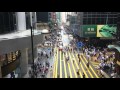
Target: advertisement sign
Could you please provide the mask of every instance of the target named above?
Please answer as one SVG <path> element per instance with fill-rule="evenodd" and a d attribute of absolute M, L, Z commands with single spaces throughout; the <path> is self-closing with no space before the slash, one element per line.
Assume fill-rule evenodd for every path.
<path fill-rule="evenodd" d="M 109 38 L 114 37 L 116 36 L 116 31 L 117 27 L 113 25 L 97 25 L 97 37 L 111 37 Z"/>
<path fill-rule="evenodd" d="M 96 37 L 97 31 L 97 25 L 83 25 L 82 29 L 83 27 L 83 37 Z"/>

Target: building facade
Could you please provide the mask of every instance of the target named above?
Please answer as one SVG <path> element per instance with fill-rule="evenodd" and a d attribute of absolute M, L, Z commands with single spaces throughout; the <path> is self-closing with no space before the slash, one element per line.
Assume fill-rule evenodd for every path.
<path fill-rule="evenodd" d="M 37 12 L 1 12 L 0 15 L 0 78 L 5 77 L 10 74 L 15 75 L 13 74 L 17 74 L 19 78 L 23 77 L 27 74 L 28 68 L 28 64 L 32 64 L 33 62 L 31 52 L 32 54 L 31 45 L 31 31 L 30 29 L 32 24 L 34 30 L 36 28 L 35 23 L 37 22 L 36 13 Z M 39 33 L 35 33 L 37 31 L 35 30 L 33 40 L 34 40 L 33 49 L 34 47 L 34 59 L 38 58 L 37 57 L 37 46 L 38 44 L 43 43 L 43 35 Z M 44 19 L 43 21 L 45 21 Z"/>

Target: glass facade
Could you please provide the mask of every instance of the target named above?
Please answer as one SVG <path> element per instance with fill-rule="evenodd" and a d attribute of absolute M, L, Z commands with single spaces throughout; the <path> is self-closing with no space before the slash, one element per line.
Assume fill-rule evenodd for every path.
<path fill-rule="evenodd" d="M 36 12 L 37 19 L 37 23 L 47 23 L 49 20 L 48 19 L 50 15 L 49 16 L 49 12 Z"/>
<path fill-rule="evenodd" d="M 15 12 L 0 12 L 0 34 L 12 32 L 15 30 L 16 30 L 16 16 Z"/>
<path fill-rule="evenodd" d="M 93 24 L 100 24 L 98 25 L 103 24 L 118 24 L 116 23 L 117 21 L 117 12 L 83 12 L 83 23 L 84 25 Z"/>

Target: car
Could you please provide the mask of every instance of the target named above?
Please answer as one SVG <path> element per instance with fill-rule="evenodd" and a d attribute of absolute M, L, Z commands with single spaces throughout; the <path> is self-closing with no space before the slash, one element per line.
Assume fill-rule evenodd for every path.
<path fill-rule="evenodd" d="M 63 42 L 58 42 L 58 47 L 61 46 L 63 46 Z"/>
<path fill-rule="evenodd" d="M 59 51 L 62 51 L 63 50 L 63 46 L 61 45 L 59 45 Z"/>
<path fill-rule="evenodd" d="M 44 43 L 44 46 L 53 46 L 52 43 L 53 42 L 47 41 Z"/>

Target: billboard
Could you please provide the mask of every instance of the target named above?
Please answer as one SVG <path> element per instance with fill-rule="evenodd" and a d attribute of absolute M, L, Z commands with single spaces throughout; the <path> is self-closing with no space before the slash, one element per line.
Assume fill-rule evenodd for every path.
<path fill-rule="evenodd" d="M 117 27 L 113 25 L 97 25 L 97 37 L 108 37 L 112 38 L 116 36 L 116 33 Z"/>
<path fill-rule="evenodd" d="M 96 37 L 97 31 L 97 25 L 83 25 L 82 27 L 83 33 L 83 37 Z"/>

